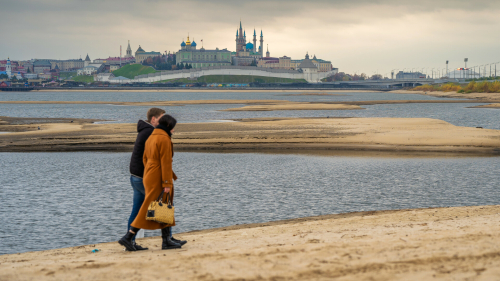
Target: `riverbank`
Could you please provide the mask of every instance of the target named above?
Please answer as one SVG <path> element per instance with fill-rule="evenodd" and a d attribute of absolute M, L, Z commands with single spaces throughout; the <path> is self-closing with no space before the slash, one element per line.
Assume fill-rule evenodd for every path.
<path fill-rule="evenodd" d="M 444 98 L 455 98 L 468 99 L 480 101 L 489 102 L 500 101 L 500 93 L 458 93 L 455 91 L 446 92 L 438 91 L 425 91 L 403 90 L 394 90 L 389 93 L 402 94 L 418 94 Z"/>
<path fill-rule="evenodd" d="M 176 151 L 229 151 L 256 152 L 265 151 L 294 152 L 301 150 L 374 151 L 422 153 L 455 153 L 469 155 L 498 155 L 500 151 L 500 131 L 487 129 L 454 126 L 444 121 L 427 118 L 257 118 L 236 120 L 238 122 L 195 123 L 184 123 L 178 124 L 173 140 Z M 38 123 L 33 122 L 33 118 L 26 122 L 24 118 L 10 118 L 0 117 L 0 132 L 7 132 L 0 135 L 0 152 L 74 151 L 131 151 L 136 137 L 136 124 L 96 124 L 91 120 L 78 120 L 54 123 L 52 119 L 37 119 Z"/>
<path fill-rule="evenodd" d="M 353 92 L 357 93 L 362 92 L 382 92 L 378 90 L 372 90 L 358 89 L 348 90 L 340 88 L 328 89 L 303 88 L 291 89 L 262 88 L 243 88 L 235 89 L 222 87 L 204 88 L 195 88 L 197 89 L 183 87 L 177 88 L 162 88 L 122 87 L 110 88 L 104 87 L 102 88 L 71 88 L 59 89 L 61 88 L 43 89 L 37 88 L 33 91 L 44 92 L 66 92 L 70 91 L 85 92 L 118 92 L 116 91 L 125 92 L 226 92 L 224 93 L 233 92 L 237 93 L 244 92 L 263 92 L 267 93 L 272 92 L 330 92 L 347 92 L 345 93 Z"/>
<path fill-rule="evenodd" d="M 497 280 L 500 276 L 500 206 L 459 207 L 363 212 L 323 216 L 247 225 L 241 225 L 177 234 L 177 238 L 185 239 L 189 242 L 180 250 L 161 250 L 160 237 L 138 239 L 138 243 L 151 249 L 147 251 L 124 252 L 122 246 L 115 242 L 0 256 L 0 280 L 204 280 L 332 280 L 452 280 Z M 92 253 L 92 249 L 101 249 L 96 253 Z"/>

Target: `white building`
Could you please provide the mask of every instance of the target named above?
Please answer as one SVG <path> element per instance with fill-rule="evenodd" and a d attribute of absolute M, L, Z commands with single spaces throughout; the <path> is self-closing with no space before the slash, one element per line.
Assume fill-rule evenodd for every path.
<path fill-rule="evenodd" d="M 97 74 L 97 72 L 98 68 L 94 66 L 85 66 L 84 68 L 77 70 L 77 75 L 90 75 Z"/>
<path fill-rule="evenodd" d="M 28 79 L 36 79 L 38 78 L 38 74 L 34 73 L 28 73 L 24 74 L 24 77 Z"/>
<path fill-rule="evenodd" d="M 319 82 L 317 78 L 318 70 L 317 66 L 309 59 L 309 55 L 307 53 L 305 57 L 305 58 L 300 64 L 297 69 L 301 69 L 304 75 L 304 79 L 307 81 Z"/>
<path fill-rule="evenodd" d="M 12 71 L 11 66 L 10 58 L 8 58 L 6 66 L 6 73 L 9 79 L 10 79 L 12 75 Z"/>
<path fill-rule="evenodd" d="M 100 73 L 96 75 L 95 80 L 95 81 L 102 82 L 109 82 L 110 80 L 111 79 L 115 77 L 112 73 Z"/>

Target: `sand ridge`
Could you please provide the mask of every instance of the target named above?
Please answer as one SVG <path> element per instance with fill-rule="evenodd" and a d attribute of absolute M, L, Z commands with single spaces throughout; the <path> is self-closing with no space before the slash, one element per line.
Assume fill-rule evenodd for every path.
<path fill-rule="evenodd" d="M 498 108 L 496 109 L 500 108 L 500 103 L 491 103 L 493 104 L 481 105 L 469 107 L 470 108 Z"/>
<path fill-rule="evenodd" d="M 454 126 L 444 121 L 427 118 L 257 118 L 235 120 L 239 122 L 197 123 L 181 123 L 177 125 L 173 140 L 177 151 L 223 150 L 258 151 L 264 150 L 293 151 L 298 149 L 321 150 L 352 150 L 375 151 L 471 153 L 497 156 L 500 152 L 500 131 L 487 129 Z M 0 131 L 16 133 L 0 134 L 0 151 L 90 151 L 94 150 L 131 151 L 136 137 L 136 124 L 95 124 L 89 121 L 79 121 L 73 123 L 24 124 L 20 125 L 0 124 Z M 37 130 L 38 125 L 42 130 Z"/>
<path fill-rule="evenodd" d="M 474 99 L 479 101 L 482 100 L 486 100 L 488 101 L 493 100 L 500 101 L 500 93 L 458 93 L 455 91 L 446 92 L 438 91 L 423 91 L 403 90 L 394 90 L 389 93 L 402 94 L 416 94 L 427 95 L 437 97 L 455 98 L 470 99 Z"/>
<path fill-rule="evenodd" d="M 283 103 L 262 105 L 258 105 L 246 106 L 238 108 L 232 108 L 221 110 L 219 111 L 264 111 L 287 110 L 356 110 L 365 109 L 357 105 L 337 104 L 314 103 L 304 102 L 289 102 L 287 103 Z"/>
<path fill-rule="evenodd" d="M 188 244 L 179 250 L 160 250 L 160 237 L 138 239 L 139 244 L 149 247 L 148 251 L 124 252 L 122 246 L 115 242 L 0 256 L 0 280 L 206 280 L 410 280 L 497 280 L 500 275 L 500 206 L 474 206 L 462 207 L 364 212 L 297 219 L 293 220 L 228 227 L 178 234 L 174 236 L 187 240 Z M 95 248 L 102 250 L 97 253 L 90 253 Z"/>

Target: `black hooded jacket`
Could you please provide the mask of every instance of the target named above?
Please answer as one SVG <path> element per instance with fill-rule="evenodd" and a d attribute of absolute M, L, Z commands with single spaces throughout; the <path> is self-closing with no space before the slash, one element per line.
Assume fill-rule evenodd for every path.
<path fill-rule="evenodd" d="M 138 133 L 136 141 L 134 147 L 130 163 L 130 173 L 135 176 L 142 178 L 144 173 L 143 155 L 145 147 L 145 143 L 155 128 L 154 126 L 142 120 L 138 120 L 137 129 Z"/>

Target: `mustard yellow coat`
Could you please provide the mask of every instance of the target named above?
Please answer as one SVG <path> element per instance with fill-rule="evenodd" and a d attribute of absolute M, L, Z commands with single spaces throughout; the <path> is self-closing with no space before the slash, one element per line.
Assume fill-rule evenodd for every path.
<path fill-rule="evenodd" d="M 159 229 L 175 225 L 175 220 L 173 225 L 162 224 L 155 222 L 146 220 L 147 211 L 149 204 L 157 199 L 165 187 L 169 187 L 171 190 L 169 195 L 173 203 L 174 190 L 173 183 L 177 178 L 172 169 L 173 145 L 170 137 L 163 129 L 155 129 L 146 142 L 143 158 L 145 169 L 144 171 L 143 182 L 145 189 L 145 199 L 139 212 L 136 218 L 131 225 L 136 228 L 152 230 Z M 166 195 L 164 195 L 164 200 L 166 199 Z"/>

